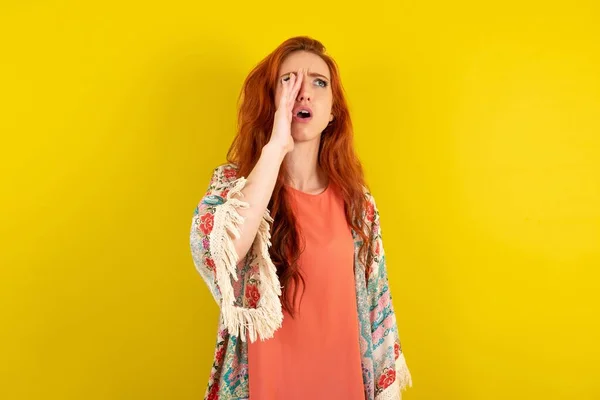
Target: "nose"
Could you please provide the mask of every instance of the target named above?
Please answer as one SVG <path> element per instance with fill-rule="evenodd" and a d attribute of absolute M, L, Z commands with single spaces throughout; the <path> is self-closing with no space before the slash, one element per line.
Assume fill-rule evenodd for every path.
<path fill-rule="evenodd" d="M 311 86 L 309 81 L 309 77 L 305 74 L 303 78 L 303 81 L 297 97 L 297 101 L 301 102 L 306 101 L 311 101 L 312 97 Z"/>

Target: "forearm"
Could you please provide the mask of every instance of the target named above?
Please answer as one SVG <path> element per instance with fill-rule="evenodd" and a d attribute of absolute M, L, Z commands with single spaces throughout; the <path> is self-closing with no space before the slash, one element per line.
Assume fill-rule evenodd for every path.
<path fill-rule="evenodd" d="M 273 192 L 279 172 L 281 164 L 287 152 L 280 146 L 274 143 L 270 143 L 263 147 L 261 155 L 258 161 L 253 169 L 246 179 L 246 183 L 241 192 L 243 196 L 242 200 L 247 203 L 250 207 L 238 210 L 239 214 L 245 218 L 244 222 L 240 227 L 240 236 L 232 239 L 238 256 L 238 260 L 242 260 L 245 256 L 253 243 Z"/>

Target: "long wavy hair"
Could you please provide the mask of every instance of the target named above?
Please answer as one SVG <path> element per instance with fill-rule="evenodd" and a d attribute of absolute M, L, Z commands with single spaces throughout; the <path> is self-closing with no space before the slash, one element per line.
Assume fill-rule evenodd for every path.
<path fill-rule="evenodd" d="M 238 176 L 248 176 L 258 161 L 263 147 L 269 142 L 276 110 L 275 97 L 279 68 L 287 56 L 296 51 L 304 51 L 311 52 L 321 57 L 329 67 L 333 99 L 332 106 L 333 121 L 321 132 L 318 163 L 322 170 L 335 185 L 339 187 L 344 200 L 346 221 L 362 239 L 362 243 L 359 254 L 364 260 L 368 239 L 363 218 L 366 205 L 364 191 L 366 187 L 363 169 L 353 145 L 353 130 L 348 107 L 336 62 L 327 54 L 324 45 L 317 40 L 306 36 L 289 38 L 262 60 L 250 73 L 245 80 L 238 99 L 238 129 L 227 155 L 227 161 L 238 166 Z M 304 288 L 306 283 L 299 269 L 298 261 L 302 251 L 301 246 L 302 240 L 284 185 L 288 180 L 288 172 L 283 162 L 268 207 L 274 220 L 271 232 L 272 245 L 269 250 L 271 258 L 277 269 L 278 276 L 283 287 L 281 299 L 283 309 L 293 317 L 295 313 L 294 305 L 301 283 Z M 288 285 L 291 281 L 295 285 Z"/>

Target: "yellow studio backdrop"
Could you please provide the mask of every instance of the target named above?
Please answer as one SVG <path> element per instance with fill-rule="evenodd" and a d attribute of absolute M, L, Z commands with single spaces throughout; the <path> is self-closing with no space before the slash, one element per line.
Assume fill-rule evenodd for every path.
<path fill-rule="evenodd" d="M 325 3 L 264 2 L 122 1 L 85 2 L 68 0 L 5 2 L 0 6 L 1 146 L 0 398 L 8 400 L 201 399 L 206 388 L 216 336 L 218 310 L 192 263 L 187 236 L 194 208 L 207 188 L 212 168 L 222 162 L 234 133 L 236 101 L 244 77 L 259 60 L 290 36 L 308 34 L 322 41 L 339 63 L 353 114 L 357 147 L 379 206 L 393 294 L 402 340 L 415 385 L 404 397 L 410 400 L 600 399 L 599 289 L 600 235 L 600 9 L 597 1 L 536 1 L 372 2 L 360 7 L 340 1 Z"/>

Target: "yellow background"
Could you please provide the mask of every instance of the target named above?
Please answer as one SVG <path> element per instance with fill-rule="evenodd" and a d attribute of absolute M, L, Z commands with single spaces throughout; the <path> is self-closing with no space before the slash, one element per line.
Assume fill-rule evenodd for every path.
<path fill-rule="evenodd" d="M 369 2 L 367 7 L 342 3 L 297 2 L 101 1 L 4 1 L 0 9 L 1 147 L 0 399 L 200 399 L 206 387 L 217 328 L 218 309 L 194 269 L 188 247 L 188 235 L 193 209 L 206 189 L 212 168 L 222 162 L 234 132 L 236 99 L 244 77 L 257 62 L 288 37 L 305 33 L 323 41 L 339 64 L 355 122 L 357 147 L 380 209 L 393 293 L 405 352 L 416 385 L 404 398 L 411 400 L 600 399 L 599 289 L 600 231 L 600 8 L 596 1 L 537 1 Z"/>

